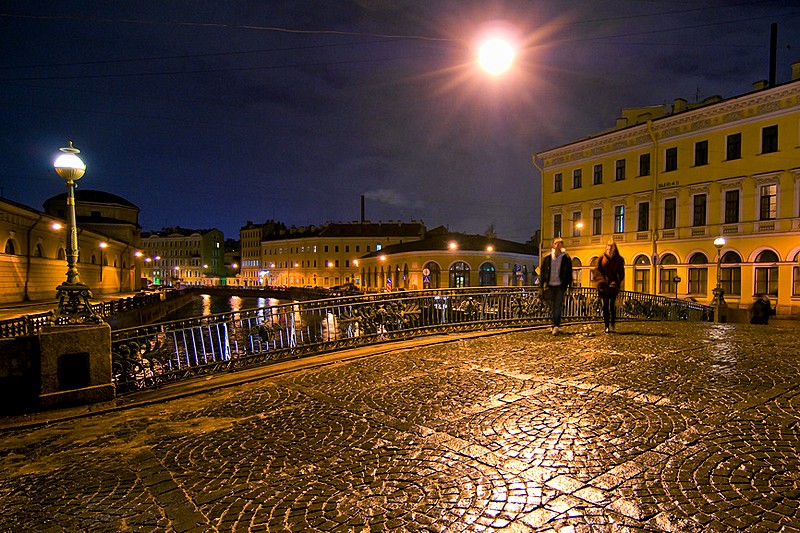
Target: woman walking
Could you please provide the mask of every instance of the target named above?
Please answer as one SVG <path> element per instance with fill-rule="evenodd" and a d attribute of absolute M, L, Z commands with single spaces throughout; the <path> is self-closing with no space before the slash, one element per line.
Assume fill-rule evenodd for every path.
<path fill-rule="evenodd" d="M 603 303 L 603 316 L 605 328 L 605 333 L 615 332 L 616 310 L 615 301 L 624 281 L 624 259 L 620 256 L 615 241 L 609 241 L 603 254 L 599 259 L 594 270 L 594 278 L 598 291 Z"/>

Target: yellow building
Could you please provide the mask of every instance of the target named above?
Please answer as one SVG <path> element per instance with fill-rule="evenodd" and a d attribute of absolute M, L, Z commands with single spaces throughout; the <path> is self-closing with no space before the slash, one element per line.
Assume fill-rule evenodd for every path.
<path fill-rule="evenodd" d="M 363 288 L 368 291 L 429 289 L 492 286 L 518 286 L 529 285 L 534 282 L 536 259 L 534 247 L 492 237 L 449 232 L 443 227 L 431 229 L 422 240 L 388 246 L 379 251 L 373 251 L 360 259 L 359 264 Z"/>
<path fill-rule="evenodd" d="M 67 268 L 66 255 L 68 237 L 65 219 L 57 214 L 43 212 L 7 199 L 0 199 L 0 304 L 36 300 L 51 300 L 56 298 L 56 287 L 65 281 Z M 138 238 L 138 224 L 117 219 L 113 222 L 110 217 L 94 216 L 95 220 L 105 232 L 94 229 L 91 224 L 78 225 L 78 268 L 80 281 L 88 285 L 94 295 L 120 293 L 136 290 L 139 270 L 135 247 L 129 242 L 114 238 L 115 234 L 134 234 Z M 66 195 L 62 195 L 63 202 L 66 207 Z"/>
<path fill-rule="evenodd" d="M 574 263 L 577 283 L 590 285 L 590 272 L 608 240 L 614 240 L 626 262 L 626 289 L 711 303 L 718 282 L 730 308 L 748 309 L 758 294 L 768 294 L 780 315 L 800 315 L 800 62 L 792 66 L 792 81 L 769 88 L 765 82 L 755 83 L 753 92 L 727 99 L 715 97 L 694 105 L 679 99 L 672 105 L 624 110 L 614 129 L 535 155 L 534 163 L 542 173 L 542 246 L 546 248 L 554 236 L 562 236 Z M 718 236 L 725 239 L 719 252 L 714 242 Z"/>
<path fill-rule="evenodd" d="M 196 230 L 177 227 L 175 228 L 166 228 L 159 232 L 143 233 L 141 241 L 144 258 L 143 276 L 152 284 L 176 286 L 211 286 L 221 284 L 221 279 L 226 277 L 226 268 L 224 262 L 224 236 L 219 229 Z"/>
<path fill-rule="evenodd" d="M 361 285 L 359 262 L 361 256 L 389 245 L 418 240 L 425 234 L 424 224 L 417 222 L 385 222 L 373 223 L 366 221 L 347 223 L 330 223 L 323 226 L 296 227 L 288 228 L 278 223 L 269 222 L 270 229 L 250 223 L 240 230 L 243 286 L 256 286 L 335 287 L 348 284 Z M 254 255 L 256 240 L 259 236 L 259 256 Z"/>

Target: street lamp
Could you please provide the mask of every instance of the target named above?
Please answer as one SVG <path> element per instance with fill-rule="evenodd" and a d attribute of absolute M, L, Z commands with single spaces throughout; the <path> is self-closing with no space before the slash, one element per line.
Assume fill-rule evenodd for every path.
<path fill-rule="evenodd" d="M 727 305 L 724 299 L 724 291 L 721 286 L 721 249 L 725 246 L 726 242 L 725 238 L 720 236 L 715 239 L 713 243 L 717 250 L 717 262 L 716 285 L 715 289 L 713 289 L 713 296 L 712 305 L 714 308 L 714 322 L 727 322 Z"/>
<path fill-rule="evenodd" d="M 54 168 L 56 172 L 66 183 L 68 189 L 67 198 L 67 245 L 66 256 L 68 268 L 66 275 L 68 279 L 57 287 L 58 305 L 51 320 L 53 324 L 57 324 L 64 317 L 66 324 L 78 324 L 90 322 L 102 323 L 101 317 L 95 313 L 88 300 L 91 295 L 89 287 L 80 282 L 77 264 L 79 254 L 77 232 L 74 190 L 76 186 L 75 181 L 81 178 L 85 173 L 86 165 L 77 155 L 80 151 L 74 147 L 70 140 L 68 146 L 59 149 L 63 153 L 54 161 Z"/>

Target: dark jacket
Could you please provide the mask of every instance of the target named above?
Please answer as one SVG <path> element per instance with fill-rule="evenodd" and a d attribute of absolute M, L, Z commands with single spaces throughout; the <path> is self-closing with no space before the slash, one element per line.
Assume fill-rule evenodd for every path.
<path fill-rule="evenodd" d="M 752 305 L 751 310 L 752 316 L 750 322 L 752 324 L 768 324 L 769 316 L 775 314 L 775 310 L 771 306 L 771 302 L 767 299 L 758 298 Z"/>
<path fill-rule="evenodd" d="M 561 282 L 561 286 L 565 289 L 569 288 L 572 283 L 572 261 L 569 255 L 565 251 L 561 261 L 559 273 L 559 278 Z M 551 270 L 552 258 L 551 253 L 547 253 L 542 260 L 541 265 L 541 284 L 543 288 L 546 288 L 549 284 Z"/>
<path fill-rule="evenodd" d="M 612 296 L 616 296 L 621 288 L 625 273 L 624 270 L 624 260 L 618 253 L 609 258 L 606 254 L 601 255 L 593 271 L 594 277 L 598 292 Z"/>

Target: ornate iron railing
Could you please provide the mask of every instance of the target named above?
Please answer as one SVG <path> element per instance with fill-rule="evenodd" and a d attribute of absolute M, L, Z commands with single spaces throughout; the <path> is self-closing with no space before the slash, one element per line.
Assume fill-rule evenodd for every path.
<path fill-rule="evenodd" d="M 92 310 L 101 317 L 109 317 L 121 313 L 151 306 L 163 301 L 179 296 L 178 290 L 170 293 L 155 293 L 145 294 L 92 304 Z M 0 338 L 4 338 L 38 334 L 42 328 L 52 323 L 53 309 L 49 311 L 26 315 L 10 319 L 0 321 Z M 63 317 L 56 322 L 60 324 L 67 324 L 67 319 Z"/>
<path fill-rule="evenodd" d="M 118 393 L 150 387 L 200 374 L 234 370 L 289 358 L 296 358 L 328 351 L 432 334 L 483 329 L 531 326 L 549 320 L 549 303 L 532 287 L 484 287 L 400 292 L 299 302 L 113 331 L 112 336 L 113 375 Z M 709 320 L 714 315 L 711 307 L 688 301 L 632 292 L 621 292 L 617 300 L 618 318 L 625 319 L 681 320 Z M 601 303 L 594 288 L 572 289 L 566 298 L 563 315 L 564 321 L 594 321 L 601 317 Z"/>

